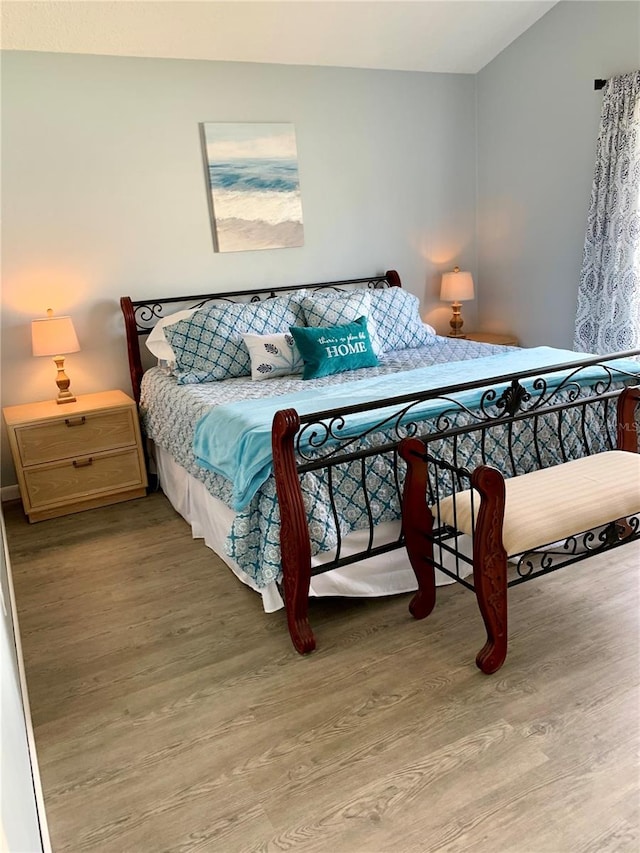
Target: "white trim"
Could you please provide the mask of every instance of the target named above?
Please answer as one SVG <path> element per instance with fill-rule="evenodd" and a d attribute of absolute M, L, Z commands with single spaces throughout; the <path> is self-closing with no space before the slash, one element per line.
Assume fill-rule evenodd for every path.
<path fill-rule="evenodd" d="M 47 821 L 33 729 L 22 650 L 10 559 L 8 548 L 3 514 L 0 510 L 0 530 L 4 552 L 9 600 L 9 606 L 11 610 L 15 646 L 24 714 L 26 732 L 32 775 L 32 779 L 41 838 L 43 853 L 52 853 L 51 845 Z"/>
<path fill-rule="evenodd" d="M 15 484 L 16 485 L 7 486 L 0 488 L 0 499 L 2 502 L 6 502 L 20 499 L 19 485 Z"/>

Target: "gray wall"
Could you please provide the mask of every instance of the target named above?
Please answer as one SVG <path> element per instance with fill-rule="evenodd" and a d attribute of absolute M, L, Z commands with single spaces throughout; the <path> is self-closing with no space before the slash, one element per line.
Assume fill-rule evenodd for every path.
<path fill-rule="evenodd" d="M 475 81 L 473 76 L 187 61 L 8 52 L 2 56 L 2 279 L 2 405 L 54 397 L 55 368 L 50 360 L 31 357 L 29 322 L 48 308 L 72 314 L 83 351 L 68 357 L 66 364 L 76 394 L 112 388 L 129 389 L 125 347 L 118 298 L 125 294 L 137 297 L 306 282 L 356 276 L 397 268 L 406 287 L 434 309 L 430 318 L 446 330 L 449 309 L 437 303 L 438 271 L 458 264 L 475 272 Z M 201 121 L 287 121 L 295 124 L 305 232 L 304 248 L 219 254 L 213 252 L 198 129 Z M 3 430 L 2 486 L 16 483 Z M 474 304 L 465 312 L 472 322 Z"/>
<path fill-rule="evenodd" d="M 478 258 L 480 326 L 496 331 L 514 330 L 525 345 L 547 345 L 572 348 L 577 291 L 593 172 L 602 93 L 593 90 L 593 80 L 636 70 L 640 67 L 640 4 L 636 2 L 560 2 L 478 74 Z"/>
<path fill-rule="evenodd" d="M 450 309 L 437 301 L 439 272 L 457 263 L 477 274 L 478 300 L 463 306 L 467 330 L 479 325 L 487 330 L 516 332 L 525 345 L 571 346 L 578 279 L 601 100 L 591 81 L 640 67 L 640 4 L 633 2 L 560 2 L 475 77 L 342 69 L 8 52 L 2 54 L 2 406 L 55 396 L 53 363 L 30 356 L 29 321 L 50 307 L 73 316 L 83 350 L 67 358 L 67 370 L 77 393 L 129 386 L 118 298 L 125 293 L 135 297 L 323 280 L 397 268 L 407 288 L 421 297 L 429 320 L 446 332 Z M 296 128 L 305 231 L 304 248 L 221 254 L 213 253 L 198 132 L 200 121 L 291 121 Z M 16 483 L 3 429 L 1 485 Z"/>

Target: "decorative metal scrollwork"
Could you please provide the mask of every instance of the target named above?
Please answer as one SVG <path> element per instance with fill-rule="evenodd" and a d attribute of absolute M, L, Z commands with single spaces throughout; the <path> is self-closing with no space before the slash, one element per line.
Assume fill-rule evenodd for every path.
<path fill-rule="evenodd" d="M 640 534 L 640 516 L 633 516 L 626 519 L 626 522 L 631 531 L 631 535 L 636 536 Z"/>
<path fill-rule="evenodd" d="M 142 329 L 150 328 L 159 319 L 163 316 L 163 304 L 156 302 L 135 307 L 134 312 L 137 328 Z"/>
<path fill-rule="evenodd" d="M 504 410 L 508 415 L 513 416 L 519 411 L 523 402 L 527 402 L 531 399 L 531 395 L 520 383 L 517 379 L 514 379 L 509 386 L 503 392 L 499 399 L 497 400 L 496 405 L 499 409 Z"/>
<path fill-rule="evenodd" d="M 590 555 L 606 551 L 638 536 L 640 532 L 640 517 L 633 516 L 621 522 L 614 521 L 602 527 L 569 537 L 556 548 L 548 548 L 529 551 L 521 555 L 516 565 L 516 573 L 520 578 L 525 579 L 560 568 L 569 562 L 574 562 Z"/>

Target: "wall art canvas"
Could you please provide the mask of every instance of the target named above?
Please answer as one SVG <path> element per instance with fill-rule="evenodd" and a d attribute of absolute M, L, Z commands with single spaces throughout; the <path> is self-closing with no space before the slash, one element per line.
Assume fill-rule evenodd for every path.
<path fill-rule="evenodd" d="M 202 123 L 201 132 L 209 189 L 209 204 L 212 221 L 215 250 L 220 252 L 295 247 L 303 246 L 303 223 L 294 126 L 287 123 Z"/>

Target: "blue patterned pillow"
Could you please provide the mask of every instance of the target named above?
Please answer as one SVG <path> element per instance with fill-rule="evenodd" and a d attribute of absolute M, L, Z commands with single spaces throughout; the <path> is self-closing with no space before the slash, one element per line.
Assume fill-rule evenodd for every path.
<path fill-rule="evenodd" d="M 383 350 L 379 339 L 376 325 L 371 315 L 371 297 L 369 291 L 346 291 L 329 294 L 316 294 L 304 297 L 302 303 L 307 327 L 332 327 L 352 322 L 361 317 L 366 317 L 369 336 L 374 353 L 378 354 Z"/>
<path fill-rule="evenodd" d="M 176 356 L 175 373 L 179 384 L 193 384 L 251 375 L 251 365 L 249 352 L 242 338 L 243 333 L 270 334 L 287 331 L 291 325 L 300 325 L 305 319 L 298 296 L 294 294 L 270 299 L 254 303 L 235 303 L 210 306 L 199 311 L 173 325 L 165 327 L 164 332 Z"/>
<path fill-rule="evenodd" d="M 435 343 L 435 337 L 429 327 L 421 321 L 419 310 L 419 298 L 399 287 L 370 290 L 371 308 L 371 317 L 376 325 L 378 337 L 381 343 L 381 352 L 420 347 Z"/>
<path fill-rule="evenodd" d="M 361 368 L 375 366 L 379 363 L 371 344 L 367 328 L 367 319 L 361 316 L 353 323 L 331 327 L 313 327 L 301 328 L 291 327 L 290 331 L 302 355 L 304 362 L 303 379 L 311 379 Z"/>

